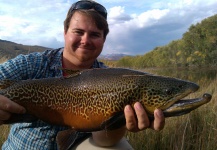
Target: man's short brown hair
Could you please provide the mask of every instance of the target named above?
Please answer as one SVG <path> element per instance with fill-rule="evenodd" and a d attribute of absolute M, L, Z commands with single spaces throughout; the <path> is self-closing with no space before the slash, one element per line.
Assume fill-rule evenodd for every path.
<path fill-rule="evenodd" d="M 85 10 L 82 9 L 78 10 L 72 10 L 74 11 L 69 10 L 67 14 L 66 18 L 64 22 L 64 32 L 66 33 L 68 30 L 70 23 L 72 17 L 75 12 L 78 12 L 86 16 L 90 17 L 95 24 L 99 30 L 103 30 L 104 32 L 104 38 L 106 39 L 107 34 L 109 33 L 109 29 L 108 24 L 105 18 L 100 15 L 97 11 L 91 9 L 89 10 Z"/>

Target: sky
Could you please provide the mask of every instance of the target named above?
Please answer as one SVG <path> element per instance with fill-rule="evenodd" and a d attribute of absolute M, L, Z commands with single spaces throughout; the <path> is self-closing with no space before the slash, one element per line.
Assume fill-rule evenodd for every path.
<path fill-rule="evenodd" d="M 95 0 L 107 8 L 108 14 L 108 22 L 110 31 L 105 42 L 102 54 L 117 54 L 138 55 L 142 55 L 154 49 L 155 47 L 167 45 L 170 41 L 181 39 L 183 34 L 188 31 L 189 27 L 194 24 L 199 23 L 206 18 L 217 14 L 217 0 L 158 0 Z M 37 45 L 52 48 L 64 47 L 63 28 L 63 22 L 72 3 L 77 2 L 74 0 L 0 0 L 0 40 L 6 40 L 25 45 Z"/>

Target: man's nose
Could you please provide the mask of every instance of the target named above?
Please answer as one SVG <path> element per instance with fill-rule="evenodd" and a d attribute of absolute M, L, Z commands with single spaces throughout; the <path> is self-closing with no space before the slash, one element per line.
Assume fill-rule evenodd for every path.
<path fill-rule="evenodd" d="M 82 44 L 86 44 L 90 42 L 90 37 L 86 32 L 81 38 L 81 42 Z"/>

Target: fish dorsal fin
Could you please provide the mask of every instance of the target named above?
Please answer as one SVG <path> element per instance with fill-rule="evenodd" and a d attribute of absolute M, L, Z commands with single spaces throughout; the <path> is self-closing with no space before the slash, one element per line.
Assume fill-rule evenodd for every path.
<path fill-rule="evenodd" d="M 69 130 L 66 130 L 58 132 L 56 140 L 57 141 L 58 149 L 59 150 L 66 150 L 70 149 L 70 148 L 74 143 L 78 135 L 78 132 L 72 129 L 67 129 Z"/>
<path fill-rule="evenodd" d="M 5 89 L 14 84 L 20 81 L 16 80 L 10 80 L 6 79 L 4 80 L 0 80 L 0 89 Z"/>
<path fill-rule="evenodd" d="M 68 78 L 78 76 L 80 73 L 81 75 L 82 70 L 76 70 L 64 68 L 60 68 L 60 70 L 61 70 L 67 75 L 63 78 Z"/>
<path fill-rule="evenodd" d="M 142 77 L 147 76 L 147 74 L 144 74 L 140 75 L 121 75 L 124 77 Z"/>

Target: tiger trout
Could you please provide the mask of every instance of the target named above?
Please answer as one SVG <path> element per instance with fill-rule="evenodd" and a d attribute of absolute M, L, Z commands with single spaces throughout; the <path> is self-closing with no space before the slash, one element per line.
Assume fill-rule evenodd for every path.
<path fill-rule="evenodd" d="M 65 71 L 70 75 L 65 77 L 15 81 L 11 80 L 4 80 L 0 81 L 0 94 L 25 107 L 27 111 L 27 113 L 45 122 L 52 124 L 71 127 L 73 129 L 77 131 L 96 131 L 106 129 L 115 129 L 119 122 L 126 123 L 123 121 L 124 115 L 124 107 L 129 104 L 133 106 L 135 102 L 139 101 L 143 105 L 149 116 L 151 119 L 153 117 L 153 113 L 156 108 L 163 110 L 165 117 L 179 116 L 185 114 L 210 101 L 212 96 L 209 94 L 204 94 L 201 98 L 197 98 L 189 100 L 180 100 L 183 98 L 199 89 L 198 85 L 192 82 L 169 77 L 165 77 L 128 69 L 118 68 L 109 68 L 105 69 L 90 69 L 78 71 L 63 69 Z M 25 117 L 21 120 L 25 122 Z M 19 120 L 14 121 L 19 123 Z"/>

